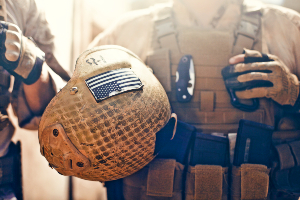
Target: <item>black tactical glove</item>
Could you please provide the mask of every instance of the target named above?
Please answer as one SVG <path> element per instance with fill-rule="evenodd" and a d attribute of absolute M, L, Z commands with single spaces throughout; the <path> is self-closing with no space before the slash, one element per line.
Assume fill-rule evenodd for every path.
<path fill-rule="evenodd" d="M 32 40 L 24 36 L 18 26 L 11 23 L 0 21 L 0 65 L 10 73 L 16 77 L 21 78 L 24 83 L 29 85 L 35 83 L 39 79 L 44 61 L 45 61 L 45 55 L 35 44 Z"/>
<path fill-rule="evenodd" d="M 282 105 L 294 106 L 296 102 L 299 95 L 299 82 L 297 77 L 293 74 L 292 74 L 288 68 L 280 59 L 273 55 L 269 55 L 263 54 L 257 51 L 245 49 L 245 62 L 227 66 L 223 69 L 222 73 L 223 77 L 227 78 L 225 82 L 226 87 L 232 89 L 236 91 L 236 96 L 241 99 L 263 98 L 264 97 L 273 99 L 276 102 Z"/>

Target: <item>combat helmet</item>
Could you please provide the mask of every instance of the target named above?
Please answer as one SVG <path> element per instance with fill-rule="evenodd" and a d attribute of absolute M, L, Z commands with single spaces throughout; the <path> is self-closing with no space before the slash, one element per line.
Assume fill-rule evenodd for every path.
<path fill-rule="evenodd" d="M 51 100 L 42 117 L 39 127 L 39 138 L 41 154 L 48 160 L 50 166 L 54 168 L 61 174 L 69 176 L 74 176 L 84 179 L 98 181 L 109 181 L 125 177 L 132 174 L 147 165 L 156 155 L 156 134 L 163 129 L 172 117 L 170 104 L 167 95 L 159 82 L 148 67 L 132 52 L 119 46 L 110 45 L 93 48 L 82 53 L 77 60 L 73 76 L 64 88 Z"/>

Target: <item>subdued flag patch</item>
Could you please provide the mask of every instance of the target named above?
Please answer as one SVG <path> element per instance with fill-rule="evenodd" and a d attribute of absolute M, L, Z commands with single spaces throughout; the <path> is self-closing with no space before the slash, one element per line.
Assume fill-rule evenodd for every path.
<path fill-rule="evenodd" d="M 137 76 L 133 71 L 131 68 L 122 68 L 120 69 L 112 70 L 92 77 L 85 80 L 85 82 L 87 86 L 92 93 L 97 102 L 118 94 L 126 92 L 131 90 L 135 90 L 142 89 L 143 85 L 139 78 Z"/>

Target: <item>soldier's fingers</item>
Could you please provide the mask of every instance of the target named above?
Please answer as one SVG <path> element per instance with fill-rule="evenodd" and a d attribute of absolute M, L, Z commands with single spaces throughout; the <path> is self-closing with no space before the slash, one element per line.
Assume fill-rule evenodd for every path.
<path fill-rule="evenodd" d="M 236 91 L 236 96 L 241 99 L 246 99 L 261 98 L 266 97 L 268 92 L 268 88 L 262 87 L 260 88 L 255 88 L 247 90 L 241 91 Z"/>
<path fill-rule="evenodd" d="M 269 77 L 267 73 L 255 72 L 250 72 L 252 73 L 243 74 L 236 77 L 229 78 L 225 80 L 225 83 L 226 87 L 231 89 L 238 90 L 243 90 L 250 89 L 258 87 L 272 87 L 273 85 L 271 78 Z"/>
<path fill-rule="evenodd" d="M 13 31 L 8 30 L 6 33 L 6 40 L 11 40 L 16 41 L 20 43 L 21 41 L 21 34 Z"/>
<path fill-rule="evenodd" d="M 275 66 L 278 65 L 277 62 L 273 61 L 274 62 L 259 62 L 251 63 L 245 64 L 247 63 L 242 63 L 234 65 L 234 72 L 238 73 L 245 72 L 262 71 L 267 73 L 271 73 Z"/>
<path fill-rule="evenodd" d="M 232 56 L 229 60 L 229 63 L 233 65 L 235 64 L 244 62 L 245 54 L 241 54 L 237 55 L 233 57 Z"/>
<path fill-rule="evenodd" d="M 252 73 L 243 74 L 238 76 L 237 79 L 240 82 L 246 82 L 256 80 L 267 80 L 272 82 L 269 77 L 267 73 L 257 72 L 250 72 Z"/>
<path fill-rule="evenodd" d="M 241 63 L 234 65 L 229 65 L 222 69 L 222 74 L 223 78 L 228 78 L 238 76 L 242 74 L 248 73 L 251 72 L 258 72 L 271 73 L 274 68 L 275 64 L 272 62 L 263 63 L 265 62 L 261 63 L 248 63 L 250 64 Z"/>
<path fill-rule="evenodd" d="M 14 24 L 10 23 L 8 25 L 8 30 L 15 31 L 19 33 L 21 33 L 22 32 L 18 26 Z"/>
<path fill-rule="evenodd" d="M 18 60 L 19 57 L 19 53 L 17 51 L 11 50 L 7 50 L 5 53 L 5 55 L 6 59 L 13 62 Z"/>

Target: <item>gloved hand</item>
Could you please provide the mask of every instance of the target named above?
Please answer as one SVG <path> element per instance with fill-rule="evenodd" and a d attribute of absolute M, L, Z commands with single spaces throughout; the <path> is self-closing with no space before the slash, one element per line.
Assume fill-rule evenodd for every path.
<path fill-rule="evenodd" d="M 222 71 L 223 76 L 228 77 L 225 81 L 226 87 L 232 89 L 236 91 L 236 96 L 241 99 L 264 98 L 262 97 L 270 98 L 282 105 L 289 105 L 294 106 L 295 103 L 299 95 L 299 82 L 297 77 L 293 74 L 292 74 L 288 68 L 280 59 L 273 55 L 269 55 L 263 54 L 257 51 L 245 49 L 244 55 L 239 55 L 235 57 L 231 58 L 231 65 L 225 67 Z"/>
<path fill-rule="evenodd" d="M 31 85 L 38 80 L 40 76 L 43 64 L 45 60 L 45 55 L 35 44 L 32 40 L 24 36 L 18 26 L 11 23 L 0 21 L 0 65 L 10 73 L 16 77 L 21 78 L 25 84 Z"/>

